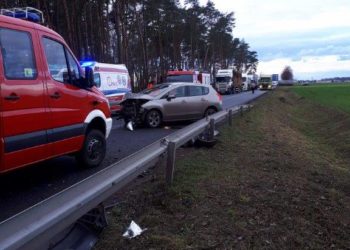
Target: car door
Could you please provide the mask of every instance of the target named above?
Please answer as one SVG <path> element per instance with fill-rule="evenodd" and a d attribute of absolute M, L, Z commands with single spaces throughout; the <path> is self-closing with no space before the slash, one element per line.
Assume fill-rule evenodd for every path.
<path fill-rule="evenodd" d="M 208 103 L 208 98 L 203 93 L 205 87 L 199 86 L 189 86 L 188 96 L 186 109 L 187 109 L 191 118 L 192 119 L 196 119 L 202 117 L 203 117 L 205 108 L 207 107 Z"/>
<path fill-rule="evenodd" d="M 53 145 L 53 155 L 60 155 L 75 151 L 82 145 L 84 138 L 84 121 L 87 115 L 92 108 L 94 104 L 89 105 L 88 93 L 86 90 L 79 87 L 80 72 L 80 68 L 71 53 L 67 48 L 64 43 L 51 37 L 44 33 L 41 33 L 42 52 L 45 64 L 46 80 L 49 107 L 50 109 L 50 129 L 48 132 L 48 139 Z"/>
<path fill-rule="evenodd" d="M 4 157 L 1 159 L 3 163 L 3 167 L 0 171 L 1 172 L 16 168 L 48 158 L 50 154 L 50 150 L 47 144 L 47 129 L 49 125 L 48 111 L 45 98 L 44 78 L 42 72 L 42 68 L 41 59 L 37 52 L 39 46 L 36 31 L 25 27 L 20 27 L 8 24 L 6 27 L 0 27 L 1 65 L 0 70 L 2 123 L 1 123 L 4 145 Z"/>
<path fill-rule="evenodd" d="M 166 94 L 165 94 L 161 100 L 163 105 L 164 112 L 163 116 L 164 120 L 184 120 L 188 118 L 188 113 L 186 108 L 187 104 L 186 90 L 186 86 L 180 86 L 171 90 Z M 166 98 L 169 96 L 173 96 L 176 98 L 168 99 Z"/>

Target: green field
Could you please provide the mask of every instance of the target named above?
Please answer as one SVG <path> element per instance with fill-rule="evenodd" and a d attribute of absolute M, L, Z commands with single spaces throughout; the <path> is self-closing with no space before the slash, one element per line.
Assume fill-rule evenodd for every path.
<path fill-rule="evenodd" d="M 350 84 L 345 84 L 341 85 L 325 85 L 307 86 L 303 86 L 293 87 L 293 90 L 299 95 L 314 101 L 322 105 L 335 108 L 350 113 Z"/>

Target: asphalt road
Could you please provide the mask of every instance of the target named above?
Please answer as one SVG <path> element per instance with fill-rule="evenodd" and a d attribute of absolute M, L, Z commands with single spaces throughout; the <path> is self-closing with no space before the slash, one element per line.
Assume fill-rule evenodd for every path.
<path fill-rule="evenodd" d="M 189 123 L 175 123 L 167 124 L 163 127 L 158 129 L 150 129 L 144 128 L 133 131 L 124 130 L 122 121 L 114 121 L 111 134 L 107 141 L 107 154 L 103 163 L 100 167 L 92 169 L 81 169 L 76 166 L 74 158 L 69 156 L 61 157 L 2 175 L 0 175 L 0 222 L 35 204 L 90 176 L 95 173 L 104 168 L 139 150 L 157 140 L 162 138 L 187 125 Z M 248 103 L 265 92 L 257 91 L 254 94 L 247 92 L 235 95 L 227 95 L 223 96 L 223 109 Z"/>

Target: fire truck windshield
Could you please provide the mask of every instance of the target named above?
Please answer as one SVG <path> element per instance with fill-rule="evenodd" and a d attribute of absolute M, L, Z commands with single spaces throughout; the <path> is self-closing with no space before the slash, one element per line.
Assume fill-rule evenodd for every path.
<path fill-rule="evenodd" d="M 172 76 L 167 76 L 167 78 L 166 82 L 170 83 L 173 82 L 193 82 L 193 75 L 170 75 Z"/>

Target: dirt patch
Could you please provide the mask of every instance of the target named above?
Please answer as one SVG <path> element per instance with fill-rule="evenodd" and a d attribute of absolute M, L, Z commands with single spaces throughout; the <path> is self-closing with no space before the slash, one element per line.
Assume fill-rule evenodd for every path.
<path fill-rule="evenodd" d="M 138 185 L 131 190 L 125 190 L 122 203 L 111 211 L 109 218 L 111 225 L 105 231 L 96 249 L 267 249 L 350 249 L 350 160 L 349 153 L 350 124 L 348 115 L 316 105 L 286 89 L 274 91 L 268 98 L 259 100 L 252 111 L 234 120 L 233 126 L 222 128 L 219 142 L 213 149 L 181 149 L 177 156 L 175 183 L 170 189 L 164 185 L 163 170 L 160 166 L 145 176 L 142 185 Z M 121 235 L 132 219 L 149 230 L 139 237 L 132 240 L 123 239 Z"/>

